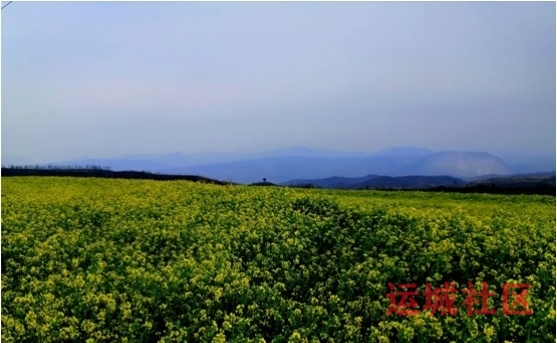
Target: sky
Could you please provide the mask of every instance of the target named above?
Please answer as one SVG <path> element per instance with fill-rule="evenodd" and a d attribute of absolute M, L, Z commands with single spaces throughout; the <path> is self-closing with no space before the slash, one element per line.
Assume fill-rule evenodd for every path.
<path fill-rule="evenodd" d="M 295 146 L 366 152 L 397 146 L 419 146 L 437 151 L 461 150 L 555 154 L 556 132 L 556 14 L 555 2 L 299 2 L 210 2 L 13 2 L 1 12 L 1 151 L 3 156 L 21 156 L 39 163 L 81 158 L 104 158 L 130 154 L 220 152 L 248 152 Z"/>

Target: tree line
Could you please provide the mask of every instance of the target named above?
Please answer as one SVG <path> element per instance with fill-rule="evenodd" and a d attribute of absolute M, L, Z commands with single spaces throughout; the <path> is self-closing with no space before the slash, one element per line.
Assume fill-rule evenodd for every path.
<path fill-rule="evenodd" d="M 76 165 L 51 165 L 53 164 L 45 165 L 38 165 L 40 164 L 32 165 L 11 165 L 5 166 L 7 165 L 2 164 L 2 169 L 32 170 L 50 170 L 61 171 L 65 170 L 78 171 L 109 171 L 112 169 L 108 166 L 94 165 L 94 164 L 82 166 Z"/>

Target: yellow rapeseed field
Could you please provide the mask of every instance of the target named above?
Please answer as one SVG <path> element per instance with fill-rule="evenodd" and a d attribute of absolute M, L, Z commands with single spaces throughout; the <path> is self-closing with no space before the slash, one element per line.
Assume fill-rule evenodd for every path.
<path fill-rule="evenodd" d="M 2 342 L 414 342 L 555 342 L 555 285 L 555 197 L 401 192 L 309 190 L 272 187 L 221 186 L 179 181 L 149 181 L 84 178 L 2 177 Z"/>

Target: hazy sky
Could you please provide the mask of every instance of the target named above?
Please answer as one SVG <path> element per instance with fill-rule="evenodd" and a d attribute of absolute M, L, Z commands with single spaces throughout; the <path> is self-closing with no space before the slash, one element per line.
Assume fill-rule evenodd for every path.
<path fill-rule="evenodd" d="M 436 150 L 474 150 L 555 153 L 556 108 L 555 3 L 448 3 L 444 2 L 362 3 L 257 3 L 51 2 L 14 2 L 2 11 L 2 105 L 2 155 L 22 156 L 41 162 L 84 157 L 104 157 L 141 153 L 224 151 L 252 151 L 300 145 L 341 150 L 373 151 L 390 146 L 416 145 Z"/>

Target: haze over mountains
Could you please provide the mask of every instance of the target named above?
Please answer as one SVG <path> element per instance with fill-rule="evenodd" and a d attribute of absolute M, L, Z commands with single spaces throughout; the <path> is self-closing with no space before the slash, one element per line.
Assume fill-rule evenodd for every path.
<path fill-rule="evenodd" d="M 324 188 L 347 189 L 366 189 L 381 188 L 379 189 L 397 188 L 402 189 L 406 188 L 411 189 L 420 189 L 438 187 L 442 186 L 449 187 L 457 187 L 467 185 L 466 181 L 449 176 L 407 176 L 395 177 L 387 176 L 369 175 L 361 178 L 351 178 L 333 177 L 324 179 L 306 180 L 292 180 L 282 185 L 288 186 L 301 186 L 310 185 L 313 187 Z"/>
<path fill-rule="evenodd" d="M 264 152 L 239 154 L 209 153 L 185 154 L 178 152 L 166 154 L 130 155 L 107 159 L 89 159 L 55 162 L 51 165 L 98 165 L 110 168 L 115 171 L 136 170 L 173 174 L 199 175 L 215 179 L 240 183 L 251 183 L 260 181 L 264 178 L 273 183 L 283 184 L 296 179 L 310 180 L 336 177 L 341 178 L 360 178 L 361 183 L 368 181 L 370 175 L 391 177 L 412 176 L 444 176 L 465 179 L 488 177 L 493 175 L 502 176 L 520 173 L 529 173 L 555 170 L 555 156 L 515 156 L 513 165 L 494 155 L 486 152 L 453 151 L 435 152 L 428 149 L 416 147 L 404 147 L 388 148 L 369 154 L 357 152 L 348 152 L 302 147 L 270 150 Z M 2 165 L 14 164 L 19 165 L 33 162 L 20 158 L 2 157 Z M 345 182 L 358 184 L 358 179 Z M 388 183 L 388 179 L 374 181 Z M 457 181 L 446 179 L 449 184 Z"/>

